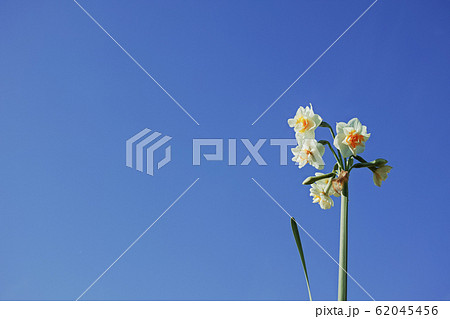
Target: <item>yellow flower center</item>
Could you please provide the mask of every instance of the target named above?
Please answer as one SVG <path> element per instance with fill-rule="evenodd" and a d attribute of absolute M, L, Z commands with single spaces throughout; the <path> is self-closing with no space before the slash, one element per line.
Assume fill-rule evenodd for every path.
<path fill-rule="evenodd" d="M 297 126 L 299 123 L 301 126 L 301 130 L 300 128 L 299 132 L 304 133 L 308 127 L 309 125 L 309 121 L 308 119 L 303 117 L 304 116 L 300 116 L 297 120 L 296 122 Z"/>
<path fill-rule="evenodd" d="M 355 148 L 359 145 L 364 141 L 364 136 L 360 134 L 359 134 L 355 132 L 357 131 L 353 130 L 346 136 L 345 140 L 348 145 L 353 148 Z"/>

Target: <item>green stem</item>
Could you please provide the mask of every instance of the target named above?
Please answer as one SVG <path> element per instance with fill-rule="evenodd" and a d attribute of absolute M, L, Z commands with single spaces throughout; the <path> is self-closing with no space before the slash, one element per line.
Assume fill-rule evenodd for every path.
<path fill-rule="evenodd" d="M 341 198 L 341 208 L 340 231 L 340 236 L 339 259 L 339 265 L 338 288 L 338 301 L 347 301 L 347 268 L 348 246 L 348 183 L 344 183 Z"/>
<path fill-rule="evenodd" d="M 317 143 L 323 144 L 321 145 L 327 144 L 332 152 L 336 160 L 339 164 L 342 169 L 344 169 L 344 165 L 342 161 L 342 158 L 337 156 L 336 152 L 334 150 L 329 141 L 325 140 L 321 140 Z M 340 156 L 340 153 L 339 154 Z"/>
<path fill-rule="evenodd" d="M 338 154 L 341 161 L 342 164 L 344 161 L 343 157 L 342 156 L 340 151 L 338 149 Z"/>
<path fill-rule="evenodd" d="M 363 163 L 364 163 L 368 162 L 360 156 L 358 155 L 354 156 L 354 158 L 355 158 L 359 161 Z"/>
<path fill-rule="evenodd" d="M 335 134 L 331 126 L 326 122 L 322 121 L 320 125 L 322 127 L 330 128 L 329 129 L 334 140 L 335 138 Z"/>
<path fill-rule="evenodd" d="M 326 122 L 324 121 L 323 120 L 319 126 L 329 128 L 329 129 L 334 140 L 336 136 L 333 130 L 333 128 Z M 339 150 L 338 151 L 339 159 L 336 158 L 338 162 L 341 164 L 341 168 L 344 169 L 343 165 L 344 161 L 341 154 Z M 336 157 L 336 155 L 334 156 Z M 340 158 L 340 162 L 339 160 Z M 331 146 L 330 147 L 331 149 Z"/>
<path fill-rule="evenodd" d="M 388 161 L 384 159 L 380 158 L 370 162 L 368 162 L 360 156 L 357 155 L 353 157 L 355 158 L 362 163 L 358 163 L 351 167 L 350 166 L 349 172 L 350 172 L 352 168 L 357 168 L 366 167 L 370 169 L 371 171 L 375 173 L 377 169 L 378 168 L 383 166 L 388 163 Z"/>

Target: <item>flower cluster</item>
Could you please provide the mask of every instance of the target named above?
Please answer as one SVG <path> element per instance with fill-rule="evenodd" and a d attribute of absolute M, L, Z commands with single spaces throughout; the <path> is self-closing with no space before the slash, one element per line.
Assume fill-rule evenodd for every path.
<path fill-rule="evenodd" d="M 320 170 L 324 168 L 325 164 L 322 158 L 325 148 L 323 145 L 318 143 L 315 139 L 315 130 L 319 127 L 322 122 L 322 118 L 318 115 L 314 113 L 311 103 L 308 107 L 304 108 L 300 106 L 294 118 L 288 120 L 289 126 L 294 128 L 296 140 L 298 144 L 297 147 L 292 149 L 294 156 L 293 161 L 297 162 L 300 168 L 304 167 L 307 163 Z"/>
<path fill-rule="evenodd" d="M 352 169 L 364 167 L 369 168 L 373 173 L 373 178 L 375 185 L 381 186 L 381 182 L 387 180 L 387 175 L 393 167 L 386 165 L 387 161 L 383 159 L 378 159 L 372 162 L 368 162 L 358 155 L 364 151 L 366 142 L 370 136 L 365 126 L 356 118 L 351 119 L 348 123 L 340 122 L 336 123 L 336 134 L 328 123 L 324 122 L 320 116 L 314 113 L 311 103 L 310 106 L 304 107 L 300 106 L 295 116 L 288 120 L 288 125 L 294 129 L 296 138 L 298 145 L 292 149 L 293 156 L 292 160 L 298 163 L 299 168 L 304 167 L 308 163 L 317 169 L 322 170 L 325 166 L 323 157 L 325 150 L 325 146 L 328 145 L 336 160 L 336 163 L 332 172 L 328 174 L 316 173 L 315 176 L 307 178 L 303 183 L 311 185 L 310 196 L 313 196 L 313 203 L 318 203 L 322 209 L 328 209 L 335 205 L 331 196 L 340 196 L 348 181 L 349 174 Z M 323 140 L 317 141 L 315 138 L 315 130 L 319 127 L 324 127 L 329 129 L 333 138 L 333 143 Z M 360 162 L 353 165 L 354 159 Z M 333 148 L 332 143 L 336 149 Z"/>

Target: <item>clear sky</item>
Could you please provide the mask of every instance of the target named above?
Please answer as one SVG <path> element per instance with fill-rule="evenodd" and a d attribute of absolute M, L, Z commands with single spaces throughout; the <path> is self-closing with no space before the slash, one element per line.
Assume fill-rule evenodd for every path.
<path fill-rule="evenodd" d="M 73 1 L 39 1 L 3 0 L 0 5 L 0 300 L 75 300 L 196 178 L 201 178 L 84 296 L 81 300 L 307 300 L 308 295 L 288 216 L 250 179 L 254 178 L 337 260 L 339 231 L 339 199 L 332 210 L 322 211 L 312 200 L 302 180 L 316 171 L 311 167 L 279 166 L 279 151 L 266 142 L 260 152 L 269 165 L 228 166 L 226 161 L 192 165 L 192 138 L 248 138 L 254 143 L 260 138 L 294 138 L 287 122 L 299 106 L 311 103 L 324 120 L 332 124 L 358 117 L 371 134 L 363 156 L 369 160 L 384 156 L 394 168 L 381 188 L 374 186 L 370 170 L 355 170 L 350 180 L 349 229 L 349 273 L 377 300 L 450 300 L 450 240 L 448 142 L 450 87 L 450 6 L 448 1 L 378 1 L 253 127 L 251 123 L 373 2 L 356 0 L 336 1 L 78 1 L 198 122 L 197 126 Z M 125 141 L 146 127 L 172 137 L 172 161 L 151 176 L 125 166 Z M 314 242 L 301 232 L 314 300 L 336 300 L 338 267 Z M 349 300 L 371 299 L 349 279 Z M 238 164 L 248 155 L 242 145 L 238 143 Z M 333 158 L 327 150 L 325 172 L 332 170 Z M 328 138 L 327 130 L 317 131 L 318 138 Z"/>

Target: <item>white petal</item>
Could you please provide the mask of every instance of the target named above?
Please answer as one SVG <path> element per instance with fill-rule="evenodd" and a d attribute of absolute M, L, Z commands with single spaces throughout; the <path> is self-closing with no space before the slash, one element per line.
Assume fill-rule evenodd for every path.
<path fill-rule="evenodd" d="M 308 130 L 310 131 L 305 131 L 307 132 L 303 133 L 303 138 L 306 139 L 314 139 L 315 137 L 315 132 L 312 130 Z"/>
<path fill-rule="evenodd" d="M 343 133 L 343 128 L 347 126 L 347 124 L 343 122 L 339 122 L 337 123 L 336 124 L 336 134 L 340 134 Z"/>
<path fill-rule="evenodd" d="M 352 152 L 354 155 L 359 154 L 363 152 L 364 152 L 365 148 L 365 144 L 363 141 L 361 144 L 357 145 L 355 149 L 353 150 L 352 151 Z"/>
<path fill-rule="evenodd" d="M 302 147 L 304 143 L 305 137 L 306 136 L 302 133 L 297 132 L 295 136 L 298 144 L 301 148 Z"/>
<path fill-rule="evenodd" d="M 288 124 L 290 127 L 294 127 L 296 122 L 297 121 L 293 118 L 289 119 L 288 120 Z"/>
<path fill-rule="evenodd" d="M 353 118 L 348 122 L 347 126 L 353 127 L 355 130 L 359 131 L 358 128 L 362 129 L 361 128 L 361 124 L 358 118 Z"/>
<path fill-rule="evenodd" d="M 294 148 L 291 148 L 291 153 L 292 151 L 293 155 L 298 155 L 301 150 L 302 149 L 298 146 Z"/>
<path fill-rule="evenodd" d="M 305 147 L 312 148 L 310 147 L 315 147 L 315 144 L 313 143 L 317 142 L 313 139 L 304 139 L 303 142 L 303 146 Z"/>
<path fill-rule="evenodd" d="M 312 108 L 311 110 L 309 106 L 306 106 L 305 110 L 304 115 L 308 117 L 308 118 L 312 116 L 313 114 Z"/>
<path fill-rule="evenodd" d="M 298 110 L 297 109 L 296 117 L 299 117 L 303 115 L 305 111 L 305 110 L 304 108 L 300 106 Z"/>
<path fill-rule="evenodd" d="M 314 161 L 310 164 L 317 169 L 322 170 L 325 166 L 325 164 L 322 158 L 320 157 L 316 157 Z"/>
<path fill-rule="evenodd" d="M 317 143 L 317 148 L 320 155 L 320 156 L 324 156 L 323 155 L 325 151 L 325 146 L 320 143 Z"/>
<path fill-rule="evenodd" d="M 354 154 L 353 153 L 351 149 L 348 145 L 342 144 L 341 145 L 340 151 L 343 157 L 345 158 L 350 157 L 350 156 Z"/>
<path fill-rule="evenodd" d="M 317 127 L 321 124 L 322 120 L 322 119 L 318 114 L 314 114 L 312 118 L 313 122 L 314 120 L 315 127 Z"/>
<path fill-rule="evenodd" d="M 301 161 L 297 161 L 299 168 L 303 168 L 307 163 L 307 161 L 305 160 L 299 160 Z"/>
<path fill-rule="evenodd" d="M 333 142 L 334 146 L 338 149 L 340 150 L 343 143 L 342 143 L 346 136 L 346 135 L 342 133 L 338 133 L 340 134 L 337 134 Z"/>
<path fill-rule="evenodd" d="M 360 134 L 364 136 L 367 135 L 367 127 L 363 125 L 361 130 Z M 370 134 L 369 135 L 370 137 Z"/>

